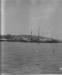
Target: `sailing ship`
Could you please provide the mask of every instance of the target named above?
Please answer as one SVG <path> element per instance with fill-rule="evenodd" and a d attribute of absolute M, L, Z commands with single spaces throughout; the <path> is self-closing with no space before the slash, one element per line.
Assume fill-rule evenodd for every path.
<path fill-rule="evenodd" d="M 32 28 L 31 31 L 31 37 L 30 42 L 34 42 L 39 43 L 40 41 L 40 28 L 39 26 L 38 35 L 39 36 L 36 36 L 32 35 Z"/>
<path fill-rule="evenodd" d="M 45 37 L 41 37 L 40 34 L 40 27 L 39 25 L 38 31 L 38 35 L 36 36 L 32 35 L 32 28 L 31 31 L 31 37 L 30 42 L 39 43 L 58 43 L 58 40 L 51 38 Z"/>

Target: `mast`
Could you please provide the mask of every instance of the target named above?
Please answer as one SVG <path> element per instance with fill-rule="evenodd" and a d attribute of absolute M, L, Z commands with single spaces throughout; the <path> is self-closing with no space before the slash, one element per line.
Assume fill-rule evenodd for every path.
<path fill-rule="evenodd" d="M 31 29 L 31 41 L 32 39 L 32 27 Z"/>
<path fill-rule="evenodd" d="M 31 29 L 31 37 L 32 35 L 32 27 Z"/>
<path fill-rule="evenodd" d="M 38 41 L 40 38 L 40 25 L 38 28 Z"/>

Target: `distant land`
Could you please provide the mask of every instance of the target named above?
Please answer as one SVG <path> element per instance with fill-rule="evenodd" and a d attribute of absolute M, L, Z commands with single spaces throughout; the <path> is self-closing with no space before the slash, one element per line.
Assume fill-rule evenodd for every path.
<path fill-rule="evenodd" d="M 0 35 L 0 41 L 4 41 L 13 42 L 25 42 L 38 43 L 62 43 L 62 40 L 51 38 L 46 37 L 42 36 L 30 35 L 14 35 L 9 34 L 5 35 Z"/>

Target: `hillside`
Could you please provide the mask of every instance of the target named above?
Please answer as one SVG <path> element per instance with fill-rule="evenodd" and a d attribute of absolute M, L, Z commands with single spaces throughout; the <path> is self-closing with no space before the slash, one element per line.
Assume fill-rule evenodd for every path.
<path fill-rule="evenodd" d="M 62 40 L 51 38 L 46 37 L 42 36 L 30 35 L 3 35 L 2 37 L 1 35 L 0 41 L 4 40 L 9 41 L 15 41 L 22 42 L 20 41 L 25 42 L 33 42 L 46 43 L 62 43 Z"/>

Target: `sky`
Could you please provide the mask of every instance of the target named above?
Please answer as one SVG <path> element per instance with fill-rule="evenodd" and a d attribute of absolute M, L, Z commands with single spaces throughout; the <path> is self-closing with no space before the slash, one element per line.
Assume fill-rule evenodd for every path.
<path fill-rule="evenodd" d="M 30 34 L 31 32 L 32 29 L 32 33 L 35 35 L 38 35 L 38 31 L 40 31 L 40 35 L 48 37 L 54 37 L 52 38 L 62 39 L 62 0 L 3 0 L 3 9 L 4 13 L 3 17 L 4 21 L 3 23 L 5 24 L 2 24 L 2 34 Z"/>
<path fill-rule="evenodd" d="M 1 33 L 1 0 L 0 2 L 0 35 Z"/>

